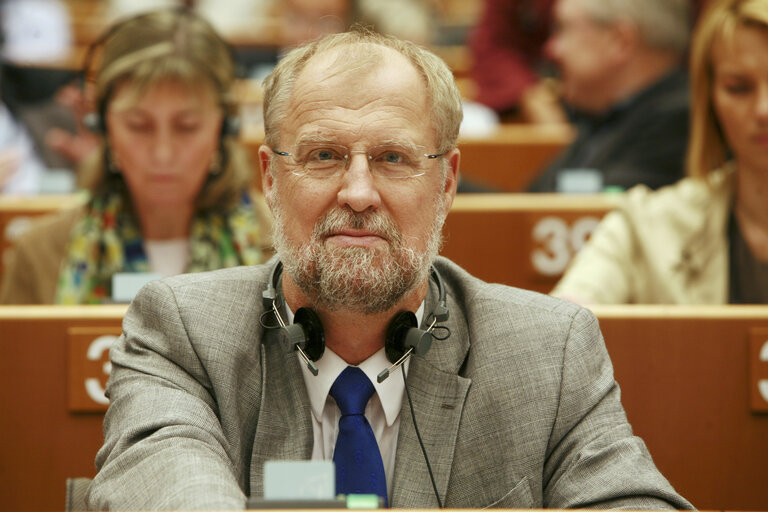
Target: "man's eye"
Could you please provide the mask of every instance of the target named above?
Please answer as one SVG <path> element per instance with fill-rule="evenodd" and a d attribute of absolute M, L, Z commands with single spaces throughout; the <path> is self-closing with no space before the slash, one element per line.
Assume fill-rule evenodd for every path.
<path fill-rule="evenodd" d="M 387 164 L 400 165 L 405 165 L 411 163 L 412 159 L 407 156 L 405 152 L 401 151 L 393 150 L 384 150 L 373 157 L 375 161 Z"/>
<path fill-rule="evenodd" d="M 383 154 L 383 159 L 388 163 L 404 163 L 406 159 L 402 154 L 395 152 L 390 151 Z"/>
<path fill-rule="evenodd" d="M 333 160 L 342 158 L 333 149 L 325 148 L 321 148 L 309 152 L 307 159 L 310 161 L 326 161 Z"/>

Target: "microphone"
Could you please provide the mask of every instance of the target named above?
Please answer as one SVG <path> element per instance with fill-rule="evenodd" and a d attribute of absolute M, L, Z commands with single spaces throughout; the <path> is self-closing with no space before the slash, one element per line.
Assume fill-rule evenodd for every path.
<path fill-rule="evenodd" d="M 377 382 L 380 383 L 387 379 L 393 371 L 402 365 L 410 356 L 413 352 L 413 346 L 405 352 L 401 358 L 389 367 L 385 369 L 377 375 Z"/>

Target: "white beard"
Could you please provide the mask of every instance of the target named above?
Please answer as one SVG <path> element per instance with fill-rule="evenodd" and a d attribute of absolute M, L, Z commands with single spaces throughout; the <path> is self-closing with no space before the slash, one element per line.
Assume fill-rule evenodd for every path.
<path fill-rule="evenodd" d="M 368 314 L 375 314 L 390 310 L 409 292 L 427 279 L 429 268 L 438 253 L 442 239 L 442 228 L 445 216 L 437 213 L 427 235 L 427 246 L 422 255 L 404 245 L 402 234 L 389 216 L 378 211 L 355 212 L 347 208 L 335 208 L 319 219 L 315 225 L 311 240 L 301 245 L 294 244 L 286 238 L 284 216 L 280 205 L 276 203 L 273 208 L 274 220 L 274 245 L 286 271 L 312 304 L 331 311 L 345 310 Z M 389 242 L 386 247 L 328 247 L 325 243 L 326 236 L 346 228 L 361 229 L 380 236 Z M 435 200 L 435 212 L 442 212 L 442 194 Z"/>

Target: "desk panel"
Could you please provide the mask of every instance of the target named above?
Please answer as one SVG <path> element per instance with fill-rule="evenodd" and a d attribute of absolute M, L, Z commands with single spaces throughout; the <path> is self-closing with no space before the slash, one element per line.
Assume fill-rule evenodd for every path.
<path fill-rule="evenodd" d="M 752 382 L 750 368 L 768 371 L 768 361 L 754 360 L 751 350 L 755 339 L 768 343 L 768 306 L 687 307 L 595 306 L 622 391 L 622 399 L 635 432 L 644 438 L 655 461 L 674 486 L 701 510 L 768 510 L 768 414 L 753 412 L 750 399 Z M 0 471 L 0 493 L 8 510 L 56 510 L 63 507 L 65 478 L 76 476 L 94 477 L 94 457 L 102 442 L 102 412 L 78 412 L 85 409 L 71 401 L 71 390 L 85 385 L 85 379 L 72 377 L 85 372 L 87 378 L 97 377 L 101 387 L 107 378 L 102 372 L 106 353 L 97 338 L 117 332 L 126 306 L 32 306 L 26 307 L 0 306 L 0 435 L 4 441 Z M 80 371 L 71 360 L 78 337 L 89 337 L 83 344 L 99 354 L 86 362 Z"/>
<path fill-rule="evenodd" d="M 768 414 L 753 412 L 751 405 L 750 347 L 754 336 L 764 336 L 764 343 L 768 343 L 768 306 L 601 306 L 593 308 L 599 318 L 608 349 L 614 364 L 616 378 L 622 390 L 622 400 L 637 435 L 643 437 L 657 465 L 678 491 L 700 509 L 765 510 L 768 506 Z"/>
<path fill-rule="evenodd" d="M 95 475 L 94 458 L 103 441 L 102 426 L 104 412 L 92 413 L 74 412 L 70 407 L 70 328 L 103 329 L 106 334 L 118 331 L 126 306 L 30 306 L 24 307 L 0 306 L 0 437 L 3 443 L 0 471 L 0 492 L 5 510 L 62 510 L 65 502 L 65 478 Z M 107 380 L 103 375 L 100 386 Z"/>
<path fill-rule="evenodd" d="M 583 245 L 602 217 L 616 206 L 623 196 L 619 194 L 584 196 L 549 194 L 463 194 L 456 197 L 444 228 L 444 242 L 441 254 L 453 260 L 474 275 L 485 280 L 547 293 L 554 287 L 573 256 Z"/>
<path fill-rule="evenodd" d="M 502 192 L 523 192 L 533 180 L 575 137 L 571 126 L 519 124 L 506 124 L 500 126 L 497 132 L 486 137 L 478 138 L 460 137 L 458 145 L 461 152 L 460 167 L 461 174 L 474 182 L 492 187 Z"/>

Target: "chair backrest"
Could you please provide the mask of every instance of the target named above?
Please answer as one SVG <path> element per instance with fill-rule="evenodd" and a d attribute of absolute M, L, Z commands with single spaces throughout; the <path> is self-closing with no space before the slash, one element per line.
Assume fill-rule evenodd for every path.
<path fill-rule="evenodd" d="M 85 498 L 88 487 L 92 479 L 88 478 L 67 478 L 66 483 L 66 494 L 65 511 L 86 511 L 87 509 Z"/>

